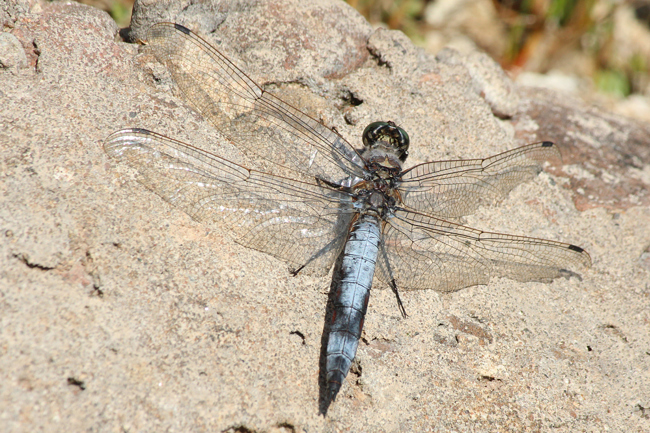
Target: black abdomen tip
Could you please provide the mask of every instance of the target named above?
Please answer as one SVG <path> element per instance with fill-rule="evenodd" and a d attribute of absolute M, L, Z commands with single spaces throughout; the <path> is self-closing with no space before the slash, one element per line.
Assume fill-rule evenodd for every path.
<path fill-rule="evenodd" d="M 569 245 L 569 249 L 577 252 L 580 253 L 584 252 L 584 249 L 578 246 L 574 245 Z"/>
<path fill-rule="evenodd" d="M 552 147 L 554 144 L 555 143 L 548 141 L 546 141 L 542 143 L 542 147 Z"/>
<path fill-rule="evenodd" d="M 191 32 L 189 29 L 179 24 L 174 24 L 175 29 L 176 29 L 184 33 L 189 35 Z"/>

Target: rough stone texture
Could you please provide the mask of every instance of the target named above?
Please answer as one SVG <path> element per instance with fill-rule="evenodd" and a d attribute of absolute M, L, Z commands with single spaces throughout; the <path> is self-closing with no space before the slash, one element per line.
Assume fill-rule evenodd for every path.
<path fill-rule="evenodd" d="M 595 207 L 603 207 L 616 211 L 638 206 L 647 207 L 650 203 L 650 125 L 590 107 L 574 98 L 545 90 L 523 87 L 520 91 L 522 98 L 519 112 L 514 116 L 513 123 L 517 131 L 517 137 L 523 140 L 537 141 L 547 139 L 556 142 L 563 148 L 564 166 L 553 170 L 553 174 L 569 174 L 570 187 L 575 193 L 573 198 L 577 209 L 581 211 Z"/>
<path fill-rule="evenodd" d="M 244 53 L 241 59 L 237 59 L 239 64 L 250 65 L 250 71 L 276 69 L 276 79 L 286 82 L 300 80 L 306 71 L 325 77 L 337 77 L 345 75 L 359 67 L 368 56 L 366 42 L 372 30 L 368 22 L 344 2 L 307 2 L 299 0 L 275 1 L 258 1 L 254 0 L 228 1 L 210 0 L 198 3 L 185 0 L 145 0 L 135 4 L 129 36 L 133 40 L 146 38 L 146 30 L 156 22 L 167 21 L 182 24 L 201 35 L 209 37 L 214 44 L 233 56 Z"/>
<path fill-rule="evenodd" d="M 329 278 L 291 277 L 283 263 L 237 245 L 220 229 L 199 225 L 135 182 L 133 172 L 107 159 L 101 141 L 113 131 L 128 126 L 144 127 L 206 147 L 236 152 L 214 129 L 170 92 L 169 81 L 144 48 L 116 41 L 117 29 L 107 14 L 79 4 L 15 3 L 2 10 L 11 25 L 4 27 L 23 45 L 27 66 L 0 72 L 0 431 L 601 431 L 650 432 L 650 265 L 650 212 L 646 196 L 650 174 L 647 127 L 558 96 L 519 88 L 521 103 L 512 120 L 501 120 L 492 114 L 495 102 L 476 90 L 477 77 L 471 61 L 446 64 L 424 55 L 397 32 L 379 30 L 371 34 L 352 9 L 324 0 L 276 15 L 267 13 L 285 2 L 232 2 L 239 11 L 205 19 L 218 24 L 208 38 L 234 50 L 253 76 L 355 142 L 366 124 L 377 119 L 392 119 L 407 129 L 412 139 L 411 165 L 425 160 L 488 156 L 538 138 L 558 140 L 565 154 L 564 162 L 517 189 L 500 206 L 484 208 L 464 221 L 475 227 L 573 242 L 589 250 L 595 266 L 577 279 L 522 284 L 503 279 L 443 296 L 429 290 L 402 294 L 409 317 L 401 319 L 390 290 L 374 290 L 355 366 L 326 419 L 318 414 L 318 365 Z M 340 10 L 335 39 L 306 33 L 291 57 L 284 45 L 267 43 L 279 24 L 300 22 L 295 34 L 321 25 L 324 15 L 305 11 Z M 347 46 L 349 62 L 340 61 L 340 41 L 368 36 Z M 307 44 L 318 48 L 318 63 L 301 51 Z M 163 3 L 172 10 L 182 10 L 180 3 Z M 507 89 L 511 84 L 496 82 L 492 88 Z"/>
<path fill-rule="evenodd" d="M 27 58 L 25 52 L 17 38 L 11 34 L 6 32 L 4 33 L 0 33 L 0 68 L 4 69 L 8 69 L 15 72 L 27 66 Z"/>
<path fill-rule="evenodd" d="M 502 118 L 508 118 L 517 113 L 520 100 L 514 82 L 508 78 L 506 74 L 496 61 L 483 52 L 475 51 L 465 56 L 454 50 L 448 48 L 442 50 L 436 55 L 436 59 L 442 63 L 449 65 L 460 64 L 468 71 L 472 79 L 474 91 L 479 95 L 484 98 L 491 108 L 494 114 Z"/>

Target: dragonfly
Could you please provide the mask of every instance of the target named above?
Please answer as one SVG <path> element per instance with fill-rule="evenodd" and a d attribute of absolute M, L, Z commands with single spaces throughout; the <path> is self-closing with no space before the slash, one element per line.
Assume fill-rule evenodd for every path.
<path fill-rule="evenodd" d="M 363 147 L 355 148 L 337 132 L 263 89 L 206 40 L 179 24 L 159 23 L 149 29 L 146 41 L 157 60 L 165 66 L 186 101 L 255 163 L 250 168 L 193 145 L 148 130 L 132 128 L 116 131 L 105 140 L 104 149 L 109 156 L 136 169 L 139 182 L 199 222 L 226 227 L 237 243 L 287 262 L 293 273 L 327 274 L 340 255 L 340 281 L 334 293 L 325 360 L 326 402 L 334 402 L 355 358 L 374 277 L 394 291 L 401 314 L 407 317 L 398 291 L 428 289 L 449 293 L 473 285 L 486 285 L 492 277 L 505 277 L 520 281 L 547 281 L 591 266 L 590 254 L 577 245 L 516 235 L 488 232 L 460 225 L 459 218 L 475 211 L 479 206 L 502 200 L 515 186 L 536 176 L 547 160 L 561 156 L 556 145 L 547 141 L 516 148 L 488 158 L 427 162 L 404 169 L 410 142 L 407 132 L 390 120 L 370 123 L 361 135 Z"/>

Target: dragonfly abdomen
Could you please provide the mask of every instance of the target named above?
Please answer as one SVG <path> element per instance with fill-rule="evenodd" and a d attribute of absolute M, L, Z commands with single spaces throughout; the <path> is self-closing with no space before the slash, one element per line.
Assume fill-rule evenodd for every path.
<path fill-rule="evenodd" d="M 380 239 L 378 218 L 371 215 L 362 215 L 353 225 L 348 236 L 341 268 L 341 279 L 334 303 L 334 310 L 328 340 L 326 363 L 326 375 L 330 401 L 335 398 L 356 354 L 366 312 L 374 273 Z"/>

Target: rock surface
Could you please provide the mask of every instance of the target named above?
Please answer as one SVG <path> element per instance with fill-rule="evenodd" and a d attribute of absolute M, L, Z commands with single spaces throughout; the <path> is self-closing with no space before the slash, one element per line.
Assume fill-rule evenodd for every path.
<path fill-rule="evenodd" d="M 197 224 L 134 181 L 134 173 L 108 159 L 101 148 L 105 136 L 126 126 L 148 128 L 191 143 L 235 152 L 204 119 L 185 105 L 146 49 L 117 41 L 118 29 L 106 13 L 74 3 L 12 2 L 2 10 L 3 28 L 20 42 L 25 55 L 0 73 L 0 431 L 650 431 L 650 268 L 647 257 L 650 246 L 650 167 L 648 127 L 557 95 L 512 86 L 481 57 L 433 59 L 412 46 L 402 33 L 371 29 L 353 10 L 337 1 L 318 0 L 291 9 L 286 2 L 228 2 L 226 8 L 209 2 L 137 2 L 132 33 L 136 36 L 154 20 L 183 21 L 229 54 L 258 80 L 356 143 L 366 123 L 390 118 L 408 130 L 413 144 L 409 164 L 438 159 L 484 157 L 542 138 L 559 142 L 565 160 L 516 190 L 500 205 L 481 209 L 464 222 L 478 228 L 554 239 L 583 246 L 590 252 L 595 266 L 577 278 L 545 284 L 500 280 L 443 296 L 429 290 L 402 294 L 409 317 L 401 319 L 390 290 L 374 290 L 355 367 L 326 417 L 318 415 L 318 364 L 329 278 L 291 277 L 283 263 L 235 244 L 223 231 Z M 330 36 L 317 36 L 322 27 L 332 26 Z"/>

